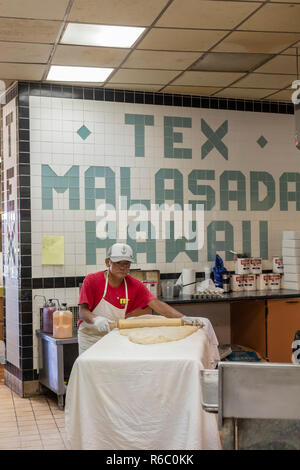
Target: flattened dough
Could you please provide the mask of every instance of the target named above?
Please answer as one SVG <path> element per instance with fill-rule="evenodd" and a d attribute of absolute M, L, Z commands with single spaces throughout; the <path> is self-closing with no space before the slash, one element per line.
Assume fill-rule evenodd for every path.
<path fill-rule="evenodd" d="M 128 339 L 132 342 L 138 344 L 154 344 L 166 342 L 177 341 L 183 339 L 197 331 L 199 329 L 195 326 L 186 325 L 188 326 L 171 326 L 149 327 L 126 329 L 121 329 L 120 334 L 124 336 L 128 336 Z"/>

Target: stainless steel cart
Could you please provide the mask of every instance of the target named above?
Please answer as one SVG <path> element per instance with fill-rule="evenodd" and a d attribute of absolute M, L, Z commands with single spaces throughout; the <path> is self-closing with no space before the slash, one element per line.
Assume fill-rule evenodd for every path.
<path fill-rule="evenodd" d="M 257 449 L 276 450 L 287 449 L 300 450 L 300 365 L 275 363 L 220 362 L 217 370 L 201 370 L 202 406 L 206 411 L 218 413 L 219 430 L 221 434 L 223 449 Z"/>
<path fill-rule="evenodd" d="M 73 334 L 72 338 L 59 339 L 55 338 L 52 335 L 37 329 L 36 333 L 38 337 L 39 345 L 39 383 L 56 393 L 58 398 L 58 407 L 63 410 L 64 406 L 64 397 L 66 390 L 66 383 L 69 378 L 73 364 L 78 356 L 78 343 L 76 330 Z"/>

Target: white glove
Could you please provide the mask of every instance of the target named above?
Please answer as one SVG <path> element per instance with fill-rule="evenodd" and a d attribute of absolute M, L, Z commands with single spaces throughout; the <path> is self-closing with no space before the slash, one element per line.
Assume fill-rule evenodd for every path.
<path fill-rule="evenodd" d="M 204 324 L 201 318 L 197 317 L 183 316 L 182 319 L 185 323 L 188 323 L 194 326 L 203 327 L 204 327 Z"/>
<path fill-rule="evenodd" d="M 94 320 L 93 323 L 96 329 L 98 329 L 98 331 L 102 333 L 106 332 L 109 333 L 110 331 L 109 322 L 107 318 L 101 316 L 97 316 Z"/>

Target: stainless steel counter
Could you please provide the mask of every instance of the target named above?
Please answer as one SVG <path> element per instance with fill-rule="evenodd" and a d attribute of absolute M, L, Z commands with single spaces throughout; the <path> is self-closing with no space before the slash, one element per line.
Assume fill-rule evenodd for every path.
<path fill-rule="evenodd" d="M 74 329 L 72 338 L 66 338 L 62 339 L 52 338 L 54 336 L 37 329 L 36 333 L 39 341 L 39 383 L 56 393 L 58 397 L 58 407 L 63 410 L 64 406 L 64 397 L 66 390 L 66 383 L 70 375 L 73 364 L 78 356 L 78 348 L 77 331 Z"/>

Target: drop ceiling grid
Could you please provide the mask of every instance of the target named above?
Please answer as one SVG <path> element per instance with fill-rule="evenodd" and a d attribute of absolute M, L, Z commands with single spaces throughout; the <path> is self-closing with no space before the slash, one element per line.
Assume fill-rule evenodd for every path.
<path fill-rule="evenodd" d="M 287 96 L 292 81 L 296 79 L 296 45 L 300 40 L 300 1 L 272 0 L 266 2 L 253 0 L 160 0 L 101 0 L 101 10 L 97 0 L 54 0 L 47 9 L 45 0 L 27 0 L 26 4 L 21 0 L 3 0 L 0 4 L 0 79 L 32 80 L 41 81 L 49 65 L 98 66 L 115 68 L 114 73 L 100 86 L 117 88 L 116 86 L 165 92 L 203 94 L 218 96 L 224 95 L 257 99 L 265 91 L 265 95 L 258 99 L 272 95 Z M 145 34 L 132 48 L 128 49 L 64 45 L 55 43 L 68 7 L 71 8 L 66 22 L 146 26 Z M 217 63 L 217 58 L 230 58 L 225 54 L 229 53 L 238 66 L 239 54 L 262 54 L 263 61 L 239 73 L 232 71 L 231 81 L 229 72 L 201 69 L 201 63 Z M 192 70 L 196 63 L 200 68 L 199 72 Z M 50 49 L 54 49 L 50 59 Z"/>

